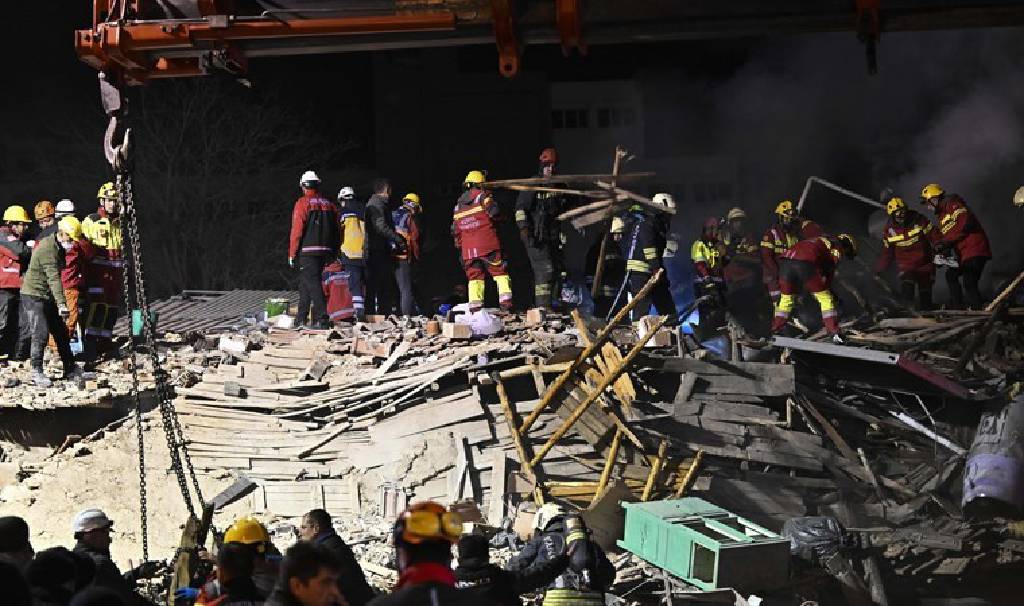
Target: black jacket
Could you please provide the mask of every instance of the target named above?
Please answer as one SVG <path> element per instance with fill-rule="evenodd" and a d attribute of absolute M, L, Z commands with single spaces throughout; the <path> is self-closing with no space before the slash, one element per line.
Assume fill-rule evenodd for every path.
<path fill-rule="evenodd" d="M 517 226 L 521 229 L 528 229 L 529 239 L 528 245 L 537 247 L 550 246 L 558 246 L 560 242 L 560 222 L 557 218 L 566 207 L 565 195 L 552 192 L 522 191 L 518 195 L 515 207 L 515 214 Z"/>
<path fill-rule="evenodd" d="M 339 578 L 339 590 L 350 606 L 365 606 L 374 596 L 374 592 L 370 587 L 360 566 L 351 549 L 337 533 L 332 530 L 315 538 L 314 543 L 327 548 L 334 554 L 341 566 Z"/>
<path fill-rule="evenodd" d="M 405 241 L 395 228 L 388 200 L 380 195 L 374 194 L 369 200 L 365 208 L 365 219 L 367 235 L 367 249 L 370 254 L 383 253 L 391 254 L 392 245 L 399 248 L 404 247 Z"/>
<path fill-rule="evenodd" d="M 620 216 L 624 223 L 624 231 L 619 243 L 622 256 L 627 261 L 627 269 L 648 273 L 652 273 L 660 267 L 661 254 L 664 248 L 665 238 L 665 223 L 651 212 L 635 208 Z"/>
<path fill-rule="evenodd" d="M 605 592 L 614 581 L 616 571 L 602 549 L 594 541 L 587 540 L 587 545 L 575 551 L 569 561 L 568 566 L 547 585 L 548 588 L 562 588 Z M 526 570 L 537 562 L 543 562 L 559 557 L 565 557 L 567 530 L 564 517 L 558 515 L 546 525 L 543 532 L 532 539 L 517 556 L 510 561 L 508 566 L 510 570 Z"/>
<path fill-rule="evenodd" d="M 73 551 L 89 556 L 93 561 L 96 567 L 92 586 L 104 587 L 116 592 L 129 606 L 141 606 L 149 603 L 134 591 L 134 584 L 125 577 L 110 557 L 109 552 L 101 552 L 79 541 Z"/>
<path fill-rule="evenodd" d="M 521 606 L 520 595 L 545 586 L 552 582 L 568 565 L 568 556 L 562 555 L 550 560 L 537 561 L 522 570 L 504 570 L 494 564 L 460 560 L 459 565 L 455 571 L 458 588 L 482 601 L 490 600 L 503 606 Z"/>
<path fill-rule="evenodd" d="M 380 596 L 371 601 L 369 606 L 498 606 L 498 603 L 487 599 L 483 599 L 472 593 L 460 590 L 450 586 L 438 583 L 423 583 L 402 588 L 388 595 Z"/>

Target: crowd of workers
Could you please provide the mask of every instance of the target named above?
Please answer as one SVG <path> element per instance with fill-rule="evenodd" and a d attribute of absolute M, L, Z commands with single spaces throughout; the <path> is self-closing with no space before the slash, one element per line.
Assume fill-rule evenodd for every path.
<path fill-rule="evenodd" d="M 59 356 L 66 380 L 78 379 L 84 372 L 75 357 L 90 363 L 111 349 L 114 325 L 120 313 L 123 287 L 122 235 L 119 197 L 114 183 L 107 182 L 98 190 L 98 209 L 81 220 L 76 217 L 75 205 L 67 198 L 55 204 L 46 200 L 38 202 L 33 209 L 34 221 L 23 206 L 13 205 L 6 208 L 0 228 L 0 362 L 31 360 L 33 383 L 46 388 L 53 382 L 44 372 L 44 350 L 48 344 Z"/>
<path fill-rule="evenodd" d="M 323 327 L 338 316 L 328 312 L 324 278 L 346 270 L 355 319 L 362 320 L 369 313 L 413 315 L 416 308 L 413 295 L 413 266 L 420 260 L 419 195 L 409 192 L 396 207 L 391 204 L 391 185 L 384 179 L 375 183 L 373 196 L 364 204 L 357 200 L 351 187 L 343 187 L 335 204 L 319 194 L 320 179 L 309 171 L 299 181 L 303 191 L 293 213 L 289 260 L 293 266 L 298 258 L 301 275 L 298 317 L 300 323 Z M 800 215 L 792 202 L 785 199 L 774 208 L 775 219 L 758 242 L 746 231 L 747 213 L 735 207 L 724 217 L 707 217 L 698 238 L 690 246 L 692 269 L 684 279 L 693 279 L 698 309 L 705 327 L 734 307 L 763 299 L 774 311 L 770 332 L 782 332 L 803 292 L 811 294 L 820 309 L 823 326 L 836 342 L 842 342 L 838 304 L 832 283 L 840 261 L 857 257 L 858 241 L 849 234 L 828 235 L 820 225 Z M 895 264 L 904 300 L 922 310 L 930 309 L 937 266 L 944 266 L 952 308 L 981 307 L 979 279 L 991 253 L 985 231 L 962 199 L 931 183 L 922 189 L 921 202 L 934 213 L 937 226 L 898 197 L 887 199 L 888 220 L 881 243 L 883 248 L 875 270 L 879 275 Z M 678 251 L 668 223 L 676 203 L 669 193 L 658 193 L 649 204 L 636 203 L 613 216 L 610 232 L 615 245 L 600 248 L 604 253 L 604 274 L 589 309 L 606 316 L 640 294 L 643 287 Z M 464 178 L 464 189 L 454 206 L 451 233 L 467 278 L 468 307 L 472 311 L 483 307 L 486 276 L 494 278 L 501 307 L 512 307 L 511 279 L 496 225 L 502 216 L 482 172 L 474 169 Z M 570 196 L 552 188 L 539 187 L 520 192 L 515 205 L 515 221 L 533 272 L 535 308 L 551 308 L 558 300 L 581 304 L 562 292 L 564 231 L 559 216 L 571 206 Z M 659 314 L 685 320 L 690 310 L 680 314 L 670 293 L 671 277 L 663 276 L 632 309 L 631 320 L 648 314 L 652 302 Z M 547 147 L 540 155 L 538 177 L 554 176 L 558 160 L 556 150 Z M 594 269 L 596 246 L 588 257 Z"/>
<path fill-rule="evenodd" d="M 304 514 L 298 532 L 298 541 L 281 555 L 265 526 L 252 516 L 240 517 L 216 542 L 215 555 L 202 550 L 198 555 L 211 566 L 200 566 L 189 584 L 174 591 L 174 606 L 496 606 L 520 605 L 520 596 L 529 592 L 543 593 L 543 606 L 602 606 L 616 573 L 600 546 L 593 541 L 581 517 L 548 503 L 536 513 L 533 536 L 504 569 L 490 562 L 490 543 L 484 535 L 464 532 L 462 516 L 437 503 L 426 501 L 411 504 L 395 521 L 391 535 L 398 580 L 391 593 L 378 595 L 368 582 L 352 550 L 335 530 L 329 513 L 319 508 Z M 72 523 L 74 548 L 54 547 L 35 553 L 26 521 L 16 516 L 0 517 L 0 581 L 4 588 L 4 606 L 153 606 L 138 590 L 141 582 L 160 576 L 161 564 L 148 561 L 123 574 L 110 556 L 114 522 L 102 511 L 92 507 L 77 514 Z M 454 546 L 458 553 L 457 567 L 452 568 Z"/>

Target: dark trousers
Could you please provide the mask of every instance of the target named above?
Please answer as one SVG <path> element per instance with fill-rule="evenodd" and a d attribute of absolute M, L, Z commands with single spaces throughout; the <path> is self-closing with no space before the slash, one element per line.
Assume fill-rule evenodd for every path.
<path fill-rule="evenodd" d="M 296 322 L 300 324 L 314 324 L 327 321 L 326 302 L 322 285 L 322 273 L 328 261 L 327 256 L 311 255 L 301 255 L 299 259 L 300 268 L 299 297 Z M 313 316 L 309 318 L 311 306 Z"/>
<path fill-rule="evenodd" d="M 412 317 L 415 313 L 415 300 L 413 287 L 412 264 L 408 259 L 396 259 L 395 277 L 399 291 L 401 314 L 407 317 Z"/>
<path fill-rule="evenodd" d="M 551 308 L 553 295 L 556 285 L 557 247 L 548 244 L 534 245 L 524 242 L 529 258 L 534 279 L 534 306 L 540 308 Z"/>
<path fill-rule="evenodd" d="M 395 267 L 390 251 L 370 251 L 367 260 L 367 268 L 366 303 L 367 313 L 387 315 L 394 312 L 395 296 Z"/>
<path fill-rule="evenodd" d="M 20 298 L 18 309 L 16 337 L 12 359 L 21 361 L 29 359 L 32 334 L 28 316 L 28 310 L 24 298 Z"/>
<path fill-rule="evenodd" d="M 42 371 L 44 352 L 51 335 L 55 342 L 64 370 L 68 371 L 74 367 L 74 360 L 65 323 L 59 314 L 56 303 L 51 299 L 43 299 L 23 294 L 22 300 L 25 307 L 31 334 L 31 352 L 30 357 L 33 370 Z"/>
<path fill-rule="evenodd" d="M 982 309 L 982 298 L 978 286 L 979 280 L 985 265 L 989 259 L 985 257 L 975 257 L 959 263 L 959 268 L 947 268 L 945 274 L 946 279 L 950 292 L 951 303 L 954 308 L 962 308 L 964 303 L 964 296 L 966 293 L 967 305 L 972 309 Z"/>
<path fill-rule="evenodd" d="M 13 356 L 18 338 L 20 306 L 19 293 L 18 289 L 0 289 L 0 358 L 7 359 Z"/>
<path fill-rule="evenodd" d="M 927 311 L 932 309 L 932 282 L 926 281 L 901 280 L 901 295 L 908 303 L 912 303 L 915 299 L 916 293 L 917 305 L 917 309 L 921 311 Z"/>

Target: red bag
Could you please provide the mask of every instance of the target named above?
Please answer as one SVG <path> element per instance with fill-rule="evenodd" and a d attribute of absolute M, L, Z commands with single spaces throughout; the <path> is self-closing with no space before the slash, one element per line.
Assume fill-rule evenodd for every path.
<path fill-rule="evenodd" d="M 337 321 L 354 317 L 354 309 L 352 303 L 352 299 L 348 286 L 348 274 L 340 262 L 336 260 L 326 266 L 322 275 L 322 284 L 324 293 L 327 299 L 327 312 L 331 321 Z"/>

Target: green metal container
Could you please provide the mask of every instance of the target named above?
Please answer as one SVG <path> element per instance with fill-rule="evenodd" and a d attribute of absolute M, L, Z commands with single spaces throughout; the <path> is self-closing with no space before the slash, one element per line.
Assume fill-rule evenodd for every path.
<path fill-rule="evenodd" d="M 143 335 L 144 329 L 145 327 L 141 310 L 133 308 L 131 316 L 131 333 L 133 337 L 139 337 Z M 157 325 L 158 317 L 158 312 L 154 311 L 150 311 L 150 318 L 155 329 Z"/>
<path fill-rule="evenodd" d="M 617 542 L 619 546 L 680 579 L 705 591 L 729 587 L 744 591 L 768 591 L 786 584 L 789 578 L 789 541 L 779 535 L 700 498 L 688 497 L 683 499 L 649 502 L 621 502 L 626 512 L 624 538 Z"/>
<path fill-rule="evenodd" d="M 264 309 L 268 318 L 281 315 L 287 313 L 289 306 L 289 300 L 286 298 L 270 298 L 265 300 L 265 304 Z"/>

